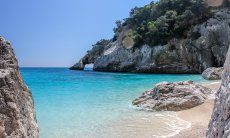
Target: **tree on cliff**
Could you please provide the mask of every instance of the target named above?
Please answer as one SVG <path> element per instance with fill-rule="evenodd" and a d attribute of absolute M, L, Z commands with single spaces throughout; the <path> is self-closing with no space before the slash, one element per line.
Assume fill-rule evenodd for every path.
<path fill-rule="evenodd" d="M 182 38 L 187 36 L 189 28 L 194 25 L 202 22 L 207 19 L 211 15 L 210 10 L 203 0 L 161 0 L 155 3 L 153 2 L 145 6 L 140 8 L 136 7 L 131 10 L 129 18 L 125 19 L 124 23 L 119 25 L 115 31 L 116 36 L 119 32 L 121 27 L 128 26 L 131 30 L 129 34 L 135 41 L 136 45 L 147 44 L 152 46 L 160 44 L 165 44 L 169 40 L 174 37 L 178 37 Z"/>

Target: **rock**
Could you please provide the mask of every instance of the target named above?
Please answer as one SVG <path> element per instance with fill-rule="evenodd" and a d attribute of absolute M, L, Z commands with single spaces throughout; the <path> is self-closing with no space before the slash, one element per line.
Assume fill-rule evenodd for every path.
<path fill-rule="evenodd" d="M 84 70 L 85 65 L 84 64 L 82 60 L 82 59 L 70 68 L 72 70 Z"/>
<path fill-rule="evenodd" d="M 207 138 L 229 138 L 230 136 L 230 51 L 229 49 L 228 53 L 224 67 L 224 72 L 222 78 L 222 83 L 216 95 L 215 103 L 212 116 L 209 125 L 208 130 L 206 134 Z"/>
<path fill-rule="evenodd" d="M 112 40 L 105 40 L 103 39 L 101 40 L 94 45 L 93 44 L 93 48 L 89 51 L 87 51 L 87 54 L 80 60 L 74 65 L 71 67 L 69 68 L 72 70 L 84 70 L 85 65 L 88 64 L 94 63 L 96 59 L 102 55 L 103 53 L 104 55 L 104 51 L 106 51 L 112 46 L 111 41 Z"/>
<path fill-rule="evenodd" d="M 214 7 L 218 7 L 222 5 L 222 6 L 226 6 L 226 3 L 229 1 L 230 1 L 230 0 L 206 0 L 204 1 L 210 6 Z"/>
<path fill-rule="evenodd" d="M 25 85 L 19 72 L 17 59 L 16 58 L 10 43 L 2 38 L 0 36 L 0 137 L 3 138 L 7 137 L 8 138 L 38 138 L 38 134 L 39 132 L 34 109 L 34 104 L 31 92 L 28 89 L 26 85 Z"/>
<path fill-rule="evenodd" d="M 122 39 L 127 38 L 124 36 L 118 36 L 118 40 L 105 43 L 101 46 L 94 47 L 75 65 L 71 69 L 81 70 L 87 64 L 94 63 L 94 71 L 121 72 L 130 72 L 153 73 L 202 73 L 206 69 L 210 67 L 223 67 L 223 66 L 230 43 L 230 13 L 228 9 L 223 9 L 215 11 L 214 16 L 203 23 L 194 26 L 190 28 L 190 34 L 185 38 L 175 38 L 169 41 L 168 44 L 164 45 L 153 46 L 143 45 L 133 47 L 129 44 L 123 43 Z M 107 52 L 111 48 L 115 48 L 109 52 Z M 127 34 L 122 31 L 121 35 Z M 123 27 L 127 30 L 128 31 L 127 27 Z"/>
<path fill-rule="evenodd" d="M 208 68 L 202 73 L 202 77 L 207 80 L 220 80 L 222 75 L 223 69 L 223 67 L 218 67 L 220 68 L 214 67 L 210 67 L 212 68 Z"/>
<path fill-rule="evenodd" d="M 203 104 L 206 98 L 207 100 L 208 96 L 208 95 L 213 93 L 212 90 L 201 85 L 196 84 L 192 81 L 186 81 L 182 82 L 174 83 L 167 82 L 163 82 L 156 85 L 155 88 L 149 91 L 144 92 L 139 98 L 136 99 L 131 103 L 135 106 L 140 107 L 144 109 L 151 110 L 159 111 L 163 110 L 170 111 L 178 111 L 188 109 Z"/>

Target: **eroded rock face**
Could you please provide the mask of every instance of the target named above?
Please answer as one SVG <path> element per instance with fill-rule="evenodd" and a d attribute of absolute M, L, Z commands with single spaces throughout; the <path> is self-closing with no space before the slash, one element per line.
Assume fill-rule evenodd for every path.
<path fill-rule="evenodd" d="M 185 39 L 173 39 L 167 43 L 169 44 L 151 47 L 147 45 L 143 45 L 141 46 L 128 48 L 118 41 L 111 42 L 103 48 L 99 50 L 93 49 L 78 63 L 70 69 L 79 69 L 79 64 L 81 69 L 85 64 L 94 63 L 94 70 L 97 71 L 120 72 L 131 72 L 154 73 L 202 73 L 206 69 L 210 67 L 221 67 L 223 66 L 230 43 L 230 11 L 226 9 L 215 11 L 214 16 L 202 24 L 197 25 L 191 28 L 191 34 Z M 108 49 L 112 49 L 109 53 Z"/>
<path fill-rule="evenodd" d="M 221 78 L 224 68 L 222 67 L 217 68 L 215 67 L 210 67 L 212 68 L 208 68 L 202 73 L 202 77 L 207 80 L 221 80 Z"/>
<path fill-rule="evenodd" d="M 156 85 L 155 88 L 149 91 L 144 92 L 140 97 L 133 101 L 133 105 L 146 109 L 151 110 L 162 111 L 160 110 L 173 111 L 178 111 L 187 109 L 203 104 L 206 98 L 207 100 L 208 96 L 208 95 L 213 93 L 211 89 L 204 87 L 205 86 L 195 84 L 193 81 L 184 81 L 186 82 L 171 83 L 167 82 L 163 82 Z"/>
<path fill-rule="evenodd" d="M 214 108 L 212 116 L 208 129 L 207 134 L 207 138 L 229 138 L 230 136 L 230 50 L 229 50 L 224 67 L 224 72 L 222 78 L 222 83 L 220 88 L 216 95 L 215 105 Z"/>
<path fill-rule="evenodd" d="M 226 3 L 229 2 L 230 2 L 230 0 L 205 0 L 205 1 L 209 6 L 216 7 L 223 6 L 227 6 Z"/>
<path fill-rule="evenodd" d="M 38 138 L 38 127 L 35 116 L 33 99 L 31 93 L 26 86 L 23 81 L 18 69 L 18 63 L 10 43 L 1 37 L 0 38 L 0 137 L 3 138 Z"/>

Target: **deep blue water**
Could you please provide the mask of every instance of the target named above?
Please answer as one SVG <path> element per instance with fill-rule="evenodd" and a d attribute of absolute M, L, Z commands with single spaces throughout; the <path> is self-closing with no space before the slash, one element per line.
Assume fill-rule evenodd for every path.
<path fill-rule="evenodd" d="M 117 73 L 105 73 L 89 71 L 72 71 L 65 68 L 20 68 L 24 80 L 31 90 L 35 101 L 35 105 L 38 123 L 40 128 L 40 137 L 43 138 L 82 137 L 87 137 L 87 134 L 97 133 L 96 130 L 102 129 L 104 125 L 115 120 L 120 117 L 127 115 L 127 112 L 133 112 L 134 109 L 130 107 L 132 100 L 141 94 L 145 90 L 152 88 L 154 84 L 163 81 L 172 81 L 193 80 L 197 82 L 204 82 L 200 75 L 181 75 L 158 74 L 154 75 L 148 74 L 139 74 Z"/>

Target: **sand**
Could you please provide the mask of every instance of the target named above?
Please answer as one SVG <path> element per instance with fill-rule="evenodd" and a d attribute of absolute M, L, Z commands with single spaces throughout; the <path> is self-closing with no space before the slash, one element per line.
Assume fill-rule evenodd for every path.
<path fill-rule="evenodd" d="M 177 135 L 176 135 L 171 138 L 204 138 L 211 116 L 213 108 L 214 102 L 214 100 L 208 100 L 203 104 L 201 105 L 188 110 L 182 111 L 179 113 L 179 117 L 182 119 L 187 121 L 191 123 L 191 127 L 182 131 Z M 212 82 L 214 83 L 206 84 L 205 85 L 205 86 L 210 88 L 215 91 L 217 91 L 218 90 L 220 86 L 220 82 Z"/>
<path fill-rule="evenodd" d="M 190 109 L 178 112 L 138 112 L 131 110 L 128 116 L 119 117 L 116 121 L 111 122 L 101 129 L 97 130 L 99 137 L 96 133 L 93 137 L 108 138 L 106 137 L 115 138 L 154 138 L 165 138 L 171 134 L 171 138 L 204 138 L 211 116 L 213 108 L 214 103 L 214 99 L 212 100 L 206 100 L 204 104 Z M 220 85 L 220 81 L 218 82 L 211 82 L 204 84 L 207 87 L 216 91 L 218 90 Z M 175 124 L 175 129 L 171 128 L 172 124 Z M 178 124 L 181 124 L 181 129 L 180 127 L 178 131 Z M 165 125 L 169 123 L 171 125 Z M 187 126 L 187 129 L 183 128 Z"/>

